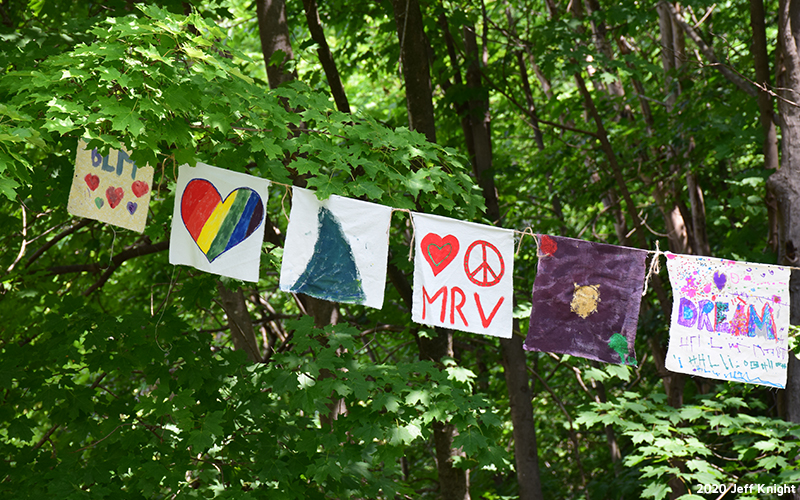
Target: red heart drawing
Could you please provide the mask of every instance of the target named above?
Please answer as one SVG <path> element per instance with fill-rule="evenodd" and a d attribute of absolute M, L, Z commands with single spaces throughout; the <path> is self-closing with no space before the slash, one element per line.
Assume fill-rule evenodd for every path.
<path fill-rule="evenodd" d="M 91 190 L 94 191 L 99 185 L 100 181 L 98 176 L 93 174 L 87 174 L 84 178 L 85 181 Z"/>
<path fill-rule="evenodd" d="M 146 194 L 149 190 L 149 186 L 145 182 L 141 181 L 133 181 L 131 188 L 133 193 L 137 198 L 142 196 Z"/>
<path fill-rule="evenodd" d="M 541 235 L 539 244 L 540 254 L 542 256 L 552 256 L 557 250 L 557 242 L 550 237 L 546 235 Z"/>
<path fill-rule="evenodd" d="M 458 253 L 459 249 L 459 243 L 455 236 L 449 235 L 442 237 L 434 233 L 429 233 L 422 239 L 421 246 L 422 252 L 424 257 L 431 267 L 435 277 L 454 260 Z"/>
<path fill-rule="evenodd" d="M 111 208 L 114 209 L 121 201 L 124 195 L 124 191 L 120 186 L 119 188 L 109 187 L 106 191 L 106 197 L 108 201 Z"/>

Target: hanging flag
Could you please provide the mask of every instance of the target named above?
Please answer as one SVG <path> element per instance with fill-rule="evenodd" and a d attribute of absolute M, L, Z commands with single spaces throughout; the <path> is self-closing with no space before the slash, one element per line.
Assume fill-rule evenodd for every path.
<path fill-rule="evenodd" d="M 359 304 L 380 309 L 383 303 L 388 255 L 388 242 L 392 208 L 376 204 L 333 195 L 325 201 L 318 200 L 314 192 L 306 189 L 294 187 L 291 212 L 281 267 L 280 289 L 287 292 L 300 293 L 332 302 Z"/>
<path fill-rule="evenodd" d="M 267 201 L 269 181 L 260 178 L 215 167 L 198 162 L 196 168 L 181 164 L 177 183 L 170 243 L 170 263 L 188 265 L 207 272 L 250 282 L 257 282 L 259 278 L 260 257 L 264 231 L 265 205 Z"/>
<path fill-rule="evenodd" d="M 94 219 L 142 233 L 145 227 L 149 206 L 154 169 L 148 166 L 138 167 L 126 150 L 110 150 L 108 155 L 101 156 L 96 148 L 90 151 L 86 147 L 86 141 L 79 140 L 74 174 L 67 207 L 69 214 Z"/>
<path fill-rule="evenodd" d="M 412 320 L 418 323 L 505 338 L 510 338 L 512 334 L 513 288 L 513 262 L 514 250 L 513 231 L 431 215 L 412 213 L 416 239 Z"/>
<path fill-rule="evenodd" d="M 786 384 L 788 356 L 789 294 L 788 289 L 790 270 L 782 267 L 695 256 L 677 255 L 667 253 L 667 265 L 673 292 L 673 307 L 670 326 L 670 337 L 666 366 L 670 371 L 723 380 L 732 380 L 782 388 Z"/>
<path fill-rule="evenodd" d="M 532 295 L 532 306 L 528 333 L 524 346 L 525 350 L 562 353 L 609 363 L 637 365 L 634 347 L 645 269 L 647 251 L 556 236 L 541 235 L 539 242 L 540 257 Z"/>

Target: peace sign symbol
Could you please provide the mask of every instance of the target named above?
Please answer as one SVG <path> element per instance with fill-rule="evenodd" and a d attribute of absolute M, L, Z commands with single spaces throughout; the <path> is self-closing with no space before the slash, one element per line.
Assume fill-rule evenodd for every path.
<path fill-rule="evenodd" d="M 470 245 L 466 252 L 464 260 L 464 269 L 466 274 L 470 281 L 479 286 L 486 287 L 490 287 L 499 283 L 504 274 L 505 267 L 503 258 L 500 252 L 495 246 L 488 242 L 483 240 L 477 240 Z M 472 251 L 479 245 L 482 253 L 476 253 L 472 258 Z M 475 265 L 474 269 L 470 268 Z"/>

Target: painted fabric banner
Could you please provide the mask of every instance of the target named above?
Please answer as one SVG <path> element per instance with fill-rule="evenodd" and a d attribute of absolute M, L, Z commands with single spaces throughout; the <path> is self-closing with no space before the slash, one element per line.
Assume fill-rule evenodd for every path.
<path fill-rule="evenodd" d="M 148 166 L 139 167 L 131 160 L 128 152 L 124 150 L 110 150 L 108 155 L 102 157 L 96 149 L 87 150 L 85 141 L 79 140 L 74 174 L 67 207 L 69 214 L 94 219 L 142 233 L 145 228 L 149 206 L 154 169 Z"/>
<path fill-rule="evenodd" d="M 782 388 L 786 384 L 788 356 L 789 295 L 788 288 L 790 270 L 782 267 L 712 258 L 667 254 L 667 265 L 674 298 L 670 329 L 670 340 L 665 364 L 670 371 L 723 380 L 732 380 Z"/>
<path fill-rule="evenodd" d="M 289 225 L 287 231 L 280 276 L 280 289 L 286 292 L 301 293 L 332 302 L 359 304 L 379 309 L 383 304 L 388 255 L 388 242 L 392 211 L 390 207 L 334 195 L 325 201 L 318 200 L 314 192 L 306 189 L 294 187 Z"/>
<path fill-rule="evenodd" d="M 505 338 L 512 336 L 514 231 L 431 215 L 412 213 L 416 237 L 412 320 L 418 323 Z"/>
<path fill-rule="evenodd" d="M 188 265 L 207 272 L 250 282 L 258 282 L 260 259 L 264 230 L 265 207 L 268 197 L 268 180 L 208 165 L 198 162 L 196 168 L 181 164 L 177 183 L 170 243 L 170 263 Z"/>
<path fill-rule="evenodd" d="M 637 365 L 634 346 L 645 271 L 647 251 L 562 237 L 541 235 L 539 245 L 540 257 L 532 294 L 532 307 L 528 332 L 524 346 L 525 350 L 562 353 L 609 363 Z"/>

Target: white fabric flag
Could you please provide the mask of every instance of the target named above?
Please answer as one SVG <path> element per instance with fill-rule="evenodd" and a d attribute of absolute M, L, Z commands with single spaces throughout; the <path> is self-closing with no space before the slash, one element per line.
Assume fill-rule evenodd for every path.
<path fill-rule="evenodd" d="M 667 253 L 667 265 L 674 296 L 670 328 L 670 337 L 666 366 L 670 371 L 717 379 L 738 381 L 782 388 L 786 384 L 788 356 L 792 355 L 788 350 L 789 299 L 788 284 L 791 270 L 778 266 L 748 263 L 705 257 L 678 255 Z"/>
<path fill-rule="evenodd" d="M 301 293 L 332 302 L 359 304 L 379 309 L 383 304 L 388 255 L 388 240 L 392 211 L 390 207 L 334 195 L 326 200 L 318 200 L 314 192 L 306 189 L 294 187 L 289 225 L 287 231 L 280 276 L 280 289 L 287 292 Z"/>
<path fill-rule="evenodd" d="M 426 214 L 412 213 L 416 238 L 412 320 L 423 324 L 506 338 L 512 337 L 513 287 L 513 266 L 514 248 L 513 231 Z"/>
<path fill-rule="evenodd" d="M 193 168 L 187 165 L 180 165 L 176 191 L 170 245 L 170 263 L 188 265 L 207 272 L 250 282 L 258 282 L 261 250 L 263 241 L 265 209 L 268 196 L 268 180 L 199 163 Z"/>

